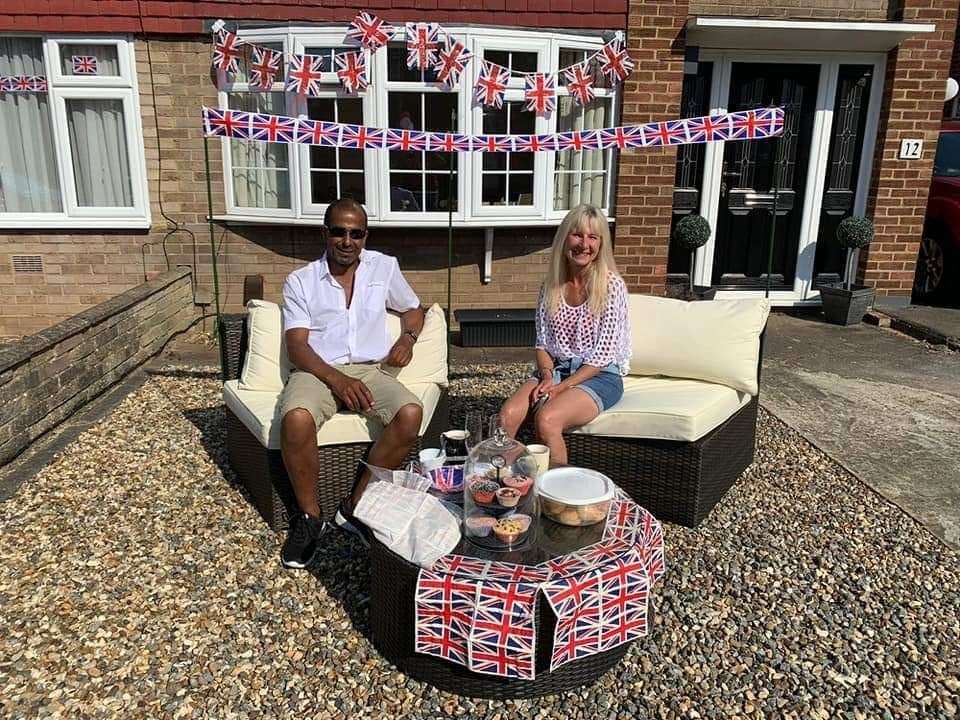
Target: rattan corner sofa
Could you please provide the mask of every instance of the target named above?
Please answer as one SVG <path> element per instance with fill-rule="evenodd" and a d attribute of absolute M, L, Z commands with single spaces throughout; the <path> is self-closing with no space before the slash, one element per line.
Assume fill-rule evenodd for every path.
<path fill-rule="evenodd" d="M 570 464 L 595 469 L 610 477 L 658 519 L 696 528 L 753 460 L 755 441 L 763 338 L 770 307 L 765 299 L 692 302 L 632 294 L 629 299 L 629 317 L 633 352 L 621 402 L 586 425 L 566 434 Z"/>
<path fill-rule="evenodd" d="M 276 304 L 255 298 L 247 301 L 247 313 L 223 316 L 219 332 L 224 373 L 223 395 L 226 408 L 226 437 L 229 462 L 239 481 L 248 491 L 256 508 L 272 529 L 286 529 L 289 514 L 295 507 L 293 492 L 280 452 L 279 397 L 289 369 L 283 348 L 280 309 Z M 428 310 L 425 324 L 411 362 L 397 377 L 422 401 L 424 412 L 419 441 L 411 456 L 424 444 L 438 446 L 440 433 L 447 428 L 448 411 L 446 322 L 440 306 L 435 305 Z M 360 461 L 364 459 L 381 428 L 375 422 L 355 413 L 340 412 L 320 429 L 318 435 L 320 470 L 318 485 L 320 504 L 326 519 L 332 519 L 340 500 L 350 491 Z M 399 319 L 388 315 L 388 331 L 394 340 L 400 333 Z"/>

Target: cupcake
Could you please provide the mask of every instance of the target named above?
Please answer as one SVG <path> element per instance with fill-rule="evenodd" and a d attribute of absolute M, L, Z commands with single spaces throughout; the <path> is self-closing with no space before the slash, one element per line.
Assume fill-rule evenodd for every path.
<path fill-rule="evenodd" d="M 475 516 L 466 518 L 465 523 L 468 535 L 476 537 L 485 537 L 489 536 L 493 528 L 497 523 L 497 519 L 487 516 Z"/>
<path fill-rule="evenodd" d="M 493 531 L 497 539 L 504 544 L 514 544 L 525 531 L 524 524 L 519 521 L 514 517 L 508 517 L 497 521 L 493 527 Z"/>
<path fill-rule="evenodd" d="M 509 486 L 501 488 L 496 491 L 496 496 L 500 504 L 505 507 L 515 507 L 520 499 L 521 494 L 519 490 Z"/>
<path fill-rule="evenodd" d="M 505 485 L 518 491 L 520 495 L 525 495 L 533 485 L 533 480 L 531 477 L 524 475 L 513 475 L 502 479 Z"/>
<path fill-rule="evenodd" d="M 470 490 L 476 502 L 483 504 L 489 504 L 493 501 L 495 494 L 499 487 L 496 482 L 485 480 L 476 480 L 470 486 Z"/>

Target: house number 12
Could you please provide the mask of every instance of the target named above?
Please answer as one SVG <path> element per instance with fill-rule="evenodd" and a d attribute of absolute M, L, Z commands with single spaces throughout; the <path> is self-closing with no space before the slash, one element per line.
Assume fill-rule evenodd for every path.
<path fill-rule="evenodd" d="M 901 141 L 899 156 L 900 159 L 907 159 L 912 160 L 921 158 L 923 145 L 923 140 L 919 139 L 905 139 Z"/>

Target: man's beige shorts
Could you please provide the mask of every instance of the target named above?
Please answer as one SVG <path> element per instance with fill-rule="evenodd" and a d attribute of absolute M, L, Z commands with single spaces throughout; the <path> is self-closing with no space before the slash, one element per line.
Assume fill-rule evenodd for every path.
<path fill-rule="evenodd" d="M 379 419 L 385 427 L 401 407 L 408 404 L 422 405 L 418 398 L 396 379 L 382 370 L 379 364 L 351 364 L 335 366 L 337 370 L 350 377 L 359 379 L 367 386 L 373 397 L 373 405 L 366 414 Z M 310 412 L 318 428 L 325 422 L 334 416 L 343 405 L 334 395 L 328 386 L 310 373 L 296 370 L 290 376 L 284 388 L 281 401 L 281 418 L 291 410 L 301 408 Z"/>

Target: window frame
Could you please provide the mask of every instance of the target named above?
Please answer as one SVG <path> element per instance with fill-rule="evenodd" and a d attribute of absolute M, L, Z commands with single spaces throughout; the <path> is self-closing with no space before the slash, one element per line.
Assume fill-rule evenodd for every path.
<path fill-rule="evenodd" d="M 479 73 L 484 50 L 527 52 L 538 52 L 538 71 L 557 75 L 557 97 L 568 95 L 558 71 L 560 48 L 598 52 L 608 40 L 610 32 L 556 32 L 453 25 L 445 27 L 449 35 L 463 42 L 475 55 L 453 93 L 457 95 L 457 133 L 482 134 L 483 107 L 473 102 L 473 87 Z M 482 206 L 482 152 L 459 152 L 456 186 L 458 204 L 452 220 L 457 227 L 556 226 L 568 211 L 552 207 L 555 179 L 556 151 L 534 153 L 534 204 L 530 206 Z M 327 204 L 311 203 L 309 146 L 299 146 L 299 151 L 289 153 L 291 211 L 234 207 L 228 139 L 221 139 L 227 214 L 215 219 L 238 222 L 319 225 Z M 448 222 L 448 211 L 392 211 L 390 205 L 389 150 L 364 150 L 365 206 L 372 227 L 445 227 Z M 438 93 L 451 91 L 442 84 L 431 81 L 387 80 L 388 54 L 385 47 L 374 53 L 366 52 L 370 84 L 365 93 L 346 94 L 338 84 L 324 84 L 320 97 L 363 99 L 364 125 L 380 128 L 388 127 L 389 92 Z M 240 29 L 240 37 L 251 42 L 283 42 L 284 52 L 283 67 L 287 66 L 291 52 L 301 53 L 309 46 L 343 47 L 347 25 L 318 28 L 292 25 L 282 28 Z M 611 212 L 616 183 L 617 150 L 608 148 L 609 155 L 604 210 L 613 223 Z M 610 125 L 617 125 L 620 109 L 620 86 L 596 89 L 596 97 L 611 98 Z M 306 119 L 307 99 L 285 92 L 288 115 Z M 537 116 L 535 126 L 537 134 L 556 132 L 558 111 L 546 117 Z M 249 91 L 246 83 L 219 84 L 220 107 L 226 107 L 226 93 Z M 523 78 L 513 78 L 504 101 L 523 101 Z M 273 91 L 282 90 L 282 84 L 275 82 Z"/>
<path fill-rule="evenodd" d="M 130 35 L 79 36 L 2 32 L 3 37 L 36 38 L 41 42 L 44 70 L 48 86 L 46 95 L 54 147 L 61 204 L 60 212 L 0 212 L 0 229 L 150 229 L 151 218 L 138 80 L 136 70 L 135 41 Z M 66 103 L 68 99 L 122 100 L 124 113 L 124 131 L 130 175 L 132 207 L 85 207 L 78 204 L 66 112 Z M 60 52 L 62 45 L 113 45 L 117 47 L 119 76 L 73 76 L 62 73 Z"/>

